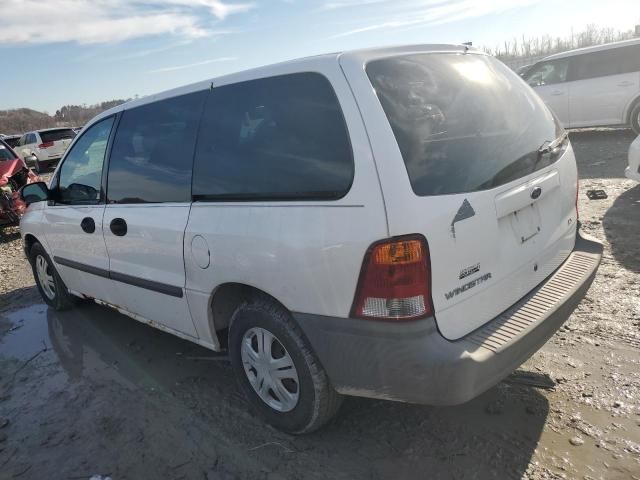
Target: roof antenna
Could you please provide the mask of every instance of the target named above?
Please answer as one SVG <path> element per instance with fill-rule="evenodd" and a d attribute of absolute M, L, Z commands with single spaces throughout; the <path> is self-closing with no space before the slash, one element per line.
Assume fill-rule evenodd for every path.
<path fill-rule="evenodd" d="M 472 41 L 468 41 L 470 42 L 463 42 L 462 45 L 464 45 L 465 49 L 464 48 L 465 53 L 471 48 L 473 44 Z"/>

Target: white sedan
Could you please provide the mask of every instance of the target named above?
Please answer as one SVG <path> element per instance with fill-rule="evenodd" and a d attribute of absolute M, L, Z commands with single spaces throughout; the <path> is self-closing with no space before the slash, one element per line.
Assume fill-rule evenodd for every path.
<path fill-rule="evenodd" d="M 630 179 L 640 182 L 640 136 L 638 136 L 632 143 L 629 150 L 628 159 L 628 166 L 625 170 L 625 176 Z"/>

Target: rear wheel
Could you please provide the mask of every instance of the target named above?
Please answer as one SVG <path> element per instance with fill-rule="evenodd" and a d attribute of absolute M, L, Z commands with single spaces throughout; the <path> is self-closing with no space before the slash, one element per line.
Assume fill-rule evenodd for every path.
<path fill-rule="evenodd" d="M 64 310 L 72 307 L 72 298 L 68 291 L 66 286 L 58 274 L 48 255 L 40 243 L 36 242 L 31 248 L 29 257 L 36 285 L 43 299 L 48 305 L 57 310 Z"/>
<path fill-rule="evenodd" d="M 34 169 L 37 174 L 43 173 L 42 172 L 42 168 L 39 161 L 36 156 L 34 163 Z"/>
<path fill-rule="evenodd" d="M 630 118 L 631 127 L 634 132 L 636 135 L 640 135 L 640 102 L 638 102 L 633 109 L 631 113 Z"/>
<path fill-rule="evenodd" d="M 240 305 L 233 315 L 229 331 L 229 349 L 232 364 L 240 385 L 252 406 L 268 423 L 285 432 L 295 434 L 308 433 L 318 429 L 330 420 L 338 411 L 342 398 L 331 386 L 328 377 L 303 334 L 286 309 L 266 297 L 256 297 Z"/>

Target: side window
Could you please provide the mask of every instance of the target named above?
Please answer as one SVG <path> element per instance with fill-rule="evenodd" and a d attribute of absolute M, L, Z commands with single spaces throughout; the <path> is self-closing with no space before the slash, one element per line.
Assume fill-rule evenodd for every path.
<path fill-rule="evenodd" d="M 208 91 L 201 91 L 148 104 L 125 111 L 118 126 L 110 156 L 108 178 L 107 195 L 109 203 L 141 203 L 186 202 L 191 201 L 191 180 L 193 156 L 199 120 Z"/>
<path fill-rule="evenodd" d="M 640 71 L 640 44 L 612 49 L 609 49 L 581 55 L 574 56 L 571 75 L 571 80 L 583 80 L 593 78 L 636 72 Z"/>
<path fill-rule="evenodd" d="M 194 166 L 193 193 L 195 200 L 252 200 L 339 199 L 347 193 L 353 180 L 354 168 L 351 146 L 346 126 L 338 100 L 329 81 L 319 73 L 298 73 L 249 81 L 215 88 L 210 94 L 201 123 Z"/>
<path fill-rule="evenodd" d="M 59 173 L 58 194 L 57 200 L 61 203 L 70 204 L 96 204 L 100 199 L 101 180 L 104 160 L 109 137 L 115 117 L 109 117 L 93 125 L 80 137 L 66 156 Z"/>
<path fill-rule="evenodd" d="M 572 74 L 571 75 L 572 80 L 582 80 L 616 74 L 618 71 L 618 65 L 617 56 L 609 49 L 604 51 L 596 52 L 578 55 L 573 58 Z"/>
<path fill-rule="evenodd" d="M 569 59 L 560 59 L 540 63 L 540 64 L 533 66 L 526 74 L 524 78 L 529 85 L 533 87 L 561 83 L 567 81 L 567 74 L 569 63 Z"/>
<path fill-rule="evenodd" d="M 640 44 L 636 45 L 628 46 L 617 49 L 618 50 L 619 73 L 625 73 L 640 72 Z"/>

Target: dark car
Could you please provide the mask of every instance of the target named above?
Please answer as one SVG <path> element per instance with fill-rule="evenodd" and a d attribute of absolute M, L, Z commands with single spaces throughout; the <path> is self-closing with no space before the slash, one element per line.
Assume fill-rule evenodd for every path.
<path fill-rule="evenodd" d="M 14 148 L 16 147 L 21 137 L 21 135 L 17 134 L 13 135 L 8 135 L 2 138 L 2 139 L 9 147 Z"/>

